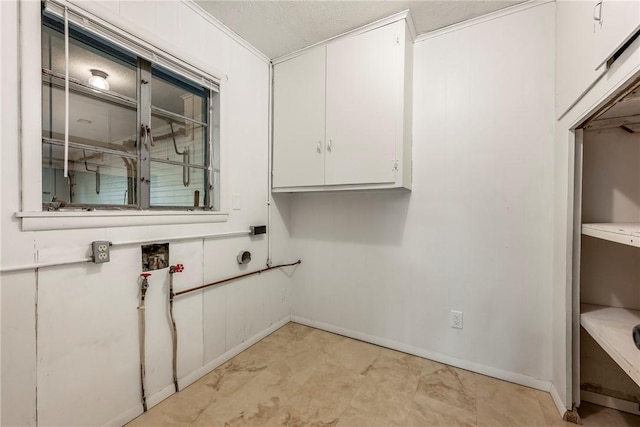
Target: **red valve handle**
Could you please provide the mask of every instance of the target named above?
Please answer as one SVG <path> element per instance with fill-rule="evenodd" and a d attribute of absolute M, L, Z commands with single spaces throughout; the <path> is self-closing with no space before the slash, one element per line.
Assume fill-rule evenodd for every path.
<path fill-rule="evenodd" d="M 146 279 L 148 277 L 152 275 L 153 274 L 147 273 L 144 273 L 140 274 L 140 276 Z"/>
<path fill-rule="evenodd" d="M 183 272 L 184 270 L 184 265 L 182 264 L 175 264 L 177 265 L 173 266 L 172 267 L 173 272 L 178 273 Z"/>

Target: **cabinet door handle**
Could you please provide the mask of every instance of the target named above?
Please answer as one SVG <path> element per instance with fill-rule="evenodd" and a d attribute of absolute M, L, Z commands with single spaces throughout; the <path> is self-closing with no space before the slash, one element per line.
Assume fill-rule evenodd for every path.
<path fill-rule="evenodd" d="M 320 153 L 322 152 L 322 142 L 320 139 L 317 143 L 317 152 Z"/>
<path fill-rule="evenodd" d="M 594 5 L 593 14 L 593 19 L 601 24 L 602 24 L 602 0 L 600 0 Z"/>
<path fill-rule="evenodd" d="M 332 139 L 329 139 L 329 141 L 327 147 L 327 151 L 331 152 L 332 150 Z"/>

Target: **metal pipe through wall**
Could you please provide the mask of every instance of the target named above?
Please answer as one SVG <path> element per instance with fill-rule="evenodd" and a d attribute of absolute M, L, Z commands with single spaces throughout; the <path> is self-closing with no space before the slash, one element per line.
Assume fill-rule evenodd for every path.
<path fill-rule="evenodd" d="M 280 264 L 275 266 L 271 266 L 266 268 L 248 273 L 231 277 L 207 284 L 192 288 L 181 291 L 174 294 L 175 297 L 199 290 L 222 284 L 240 279 L 246 277 L 272 270 L 284 267 L 292 266 L 296 265 L 301 264 L 301 260 L 295 261 L 297 262 L 286 264 Z"/>

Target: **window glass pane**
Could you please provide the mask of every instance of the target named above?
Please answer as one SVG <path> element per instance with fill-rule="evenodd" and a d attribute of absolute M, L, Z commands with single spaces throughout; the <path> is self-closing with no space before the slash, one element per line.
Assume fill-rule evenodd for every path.
<path fill-rule="evenodd" d="M 151 149 L 151 206 L 202 207 L 206 206 L 206 179 L 210 152 L 208 146 L 208 114 L 206 114 L 208 103 L 208 90 L 155 65 L 152 69 L 152 79 L 151 96 L 152 112 L 151 125 L 154 138 L 154 145 Z"/>
<path fill-rule="evenodd" d="M 152 85 L 151 89 L 152 95 L 151 103 L 154 106 L 188 118 L 194 119 L 200 122 L 207 122 L 205 113 L 206 101 L 206 94 L 208 90 L 157 66 L 152 66 Z"/>
<path fill-rule="evenodd" d="M 42 18 L 42 117 L 43 139 L 42 164 L 43 204 L 50 207 L 101 206 L 201 208 L 218 205 L 219 195 L 208 187 L 210 182 L 219 180 L 218 140 L 219 134 L 219 106 L 217 94 L 197 83 L 136 56 L 74 24 L 69 25 L 69 178 L 63 177 L 65 119 L 65 56 L 63 22 L 44 11 Z M 150 155 L 140 156 L 140 125 L 151 128 Z M 148 81 L 149 90 L 139 95 L 137 85 L 141 75 Z M 138 117 L 138 107 L 151 108 L 151 123 L 147 122 L 147 117 Z M 138 175 L 143 172 L 147 178 L 147 167 L 150 171 L 149 181 L 139 182 Z M 214 107 L 212 124 L 209 112 L 210 99 Z"/>
<path fill-rule="evenodd" d="M 136 57 L 114 46 L 101 41 L 91 34 L 82 31 L 70 24 L 69 51 L 69 72 L 70 80 L 88 84 L 93 76 L 102 73 L 106 74 L 105 80 L 109 90 L 126 96 L 135 99 L 137 91 L 136 85 L 137 75 L 136 65 L 137 61 Z M 42 36 L 42 68 L 64 75 L 65 71 L 64 36 L 62 23 L 58 21 L 47 17 L 43 17 Z M 105 83 L 98 80 L 97 84 Z M 101 89 L 107 89 L 104 85 Z"/>
<path fill-rule="evenodd" d="M 191 164 L 205 166 L 207 161 L 206 156 L 206 128 L 198 124 L 156 116 L 152 114 L 152 133 L 155 145 L 151 147 L 151 157 L 155 160 L 168 160 L 181 162 L 186 161 Z"/>
<path fill-rule="evenodd" d="M 111 101 L 107 98 L 100 98 L 100 94 L 83 93 L 76 90 L 70 90 L 69 99 L 69 141 L 131 153 L 136 153 L 137 121 L 137 113 L 135 107 Z M 43 76 L 42 97 L 43 101 L 42 118 L 43 138 L 64 140 L 65 125 L 64 94 L 64 80 Z"/>
<path fill-rule="evenodd" d="M 151 206 L 158 206 L 191 207 L 204 207 L 206 202 L 205 199 L 205 182 L 206 170 L 202 168 L 187 168 L 177 165 L 162 163 L 155 161 L 151 161 Z"/>
<path fill-rule="evenodd" d="M 137 182 L 136 159 L 123 157 L 100 152 L 69 147 L 69 178 L 63 178 L 64 146 L 43 143 L 42 174 L 43 190 L 42 199 L 43 203 L 58 202 L 71 206 L 78 205 L 134 205 L 136 201 L 136 188 Z"/>

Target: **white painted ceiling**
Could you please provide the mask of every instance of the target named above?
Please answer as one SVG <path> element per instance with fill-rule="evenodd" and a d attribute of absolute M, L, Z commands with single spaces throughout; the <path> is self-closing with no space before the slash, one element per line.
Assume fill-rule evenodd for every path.
<path fill-rule="evenodd" d="M 205 0 L 195 0 L 200 6 L 269 57 L 273 59 L 404 10 L 410 9 L 418 34 L 422 34 L 514 5 L 523 1 L 491 1 L 477 0 L 415 1 L 389 0 L 385 1 L 317 1 L 313 0 L 273 1 L 264 0 L 260 1 L 235 0 L 231 1 Z"/>

